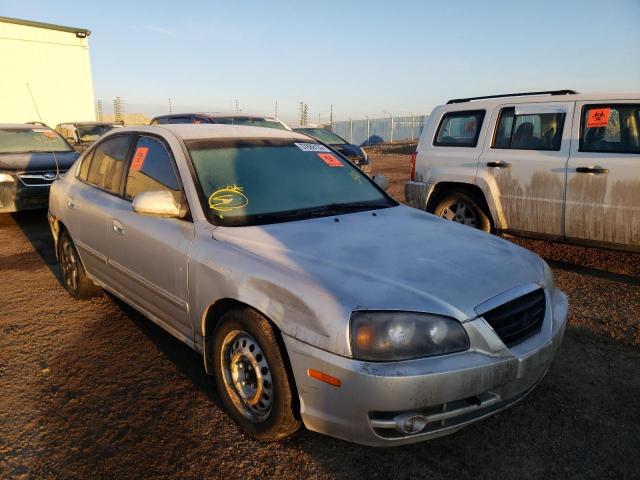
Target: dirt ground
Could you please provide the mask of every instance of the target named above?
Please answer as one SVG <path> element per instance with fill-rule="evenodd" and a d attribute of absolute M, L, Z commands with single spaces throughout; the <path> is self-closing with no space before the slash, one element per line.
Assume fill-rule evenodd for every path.
<path fill-rule="evenodd" d="M 640 255 L 511 238 L 541 255 L 553 265 L 557 283 L 570 297 L 570 322 L 564 342 L 546 378 L 527 399 L 508 410 L 450 436 L 415 445 L 386 449 L 365 448 L 304 430 L 280 443 L 262 444 L 247 438 L 223 412 L 211 381 L 205 374 L 200 356 L 125 305 L 105 294 L 81 303 L 70 298 L 61 285 L 43 210 L 0 217 L 0 478 L 355 478 L 524 478 L 638 478 L 640 470 L 640 325 Z M 402 183 L 410 170 L 408 154 L 372 154 L 374 170 L 390 176 L 392 196 L 402 199 Z"/>

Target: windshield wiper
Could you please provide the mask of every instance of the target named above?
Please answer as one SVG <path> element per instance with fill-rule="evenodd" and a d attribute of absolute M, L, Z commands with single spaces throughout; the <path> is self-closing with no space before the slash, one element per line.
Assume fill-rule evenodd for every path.
<path fill-rule="evenodd" d="M 350 213 L 364 210 L 390 207 L 389 203 L 375 202 L 354 202 L 350 203 L 335 203 L 322 206 L 299 209 L 287 211 L 261 214 L 254 215 L 256 219 L 273 218 L 277 219 L 288 218 L 294 218 L 298 217 L 309 218 L 328 216 Z"/>

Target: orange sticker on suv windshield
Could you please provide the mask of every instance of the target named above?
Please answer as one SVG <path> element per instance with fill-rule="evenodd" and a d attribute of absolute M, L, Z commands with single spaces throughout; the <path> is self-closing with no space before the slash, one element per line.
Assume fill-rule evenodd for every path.
<path fill-rule="evenodd" d="M 610 108 L 600 108 L 598 109 L 592 109 L 588 111 L 587 128 L 593 128 L 606 127 L 608 123 L 610 114 Z"/>
<path fill-rule="evenodd" d="M 137 171 L 141 170 L 147 155 L 148 151 L 148 147 L 138 147 L 136 150 L 132 160 L 131 167 L 131 171 Z"/>
<path fill-rule="evenodd" d="M 333 155 L 334 154 L 328 153 L 317 153 L 317 154 L 328 166 L 333 167 L 343 167 L 343 166 L 342 162 Z"/>

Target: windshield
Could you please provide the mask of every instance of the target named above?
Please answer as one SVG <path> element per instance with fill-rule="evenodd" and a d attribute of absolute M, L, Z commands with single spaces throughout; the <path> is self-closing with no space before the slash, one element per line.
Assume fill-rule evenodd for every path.
<path fill-rule="evenodd" d="M 87 126 L 77 126 L 77 133 L 79 141 L 84 142 L 92 142 L 96 140 L 104 134 L 115 127 L 112 125 L 91 125 Z"/>
<path fill-rule="evenodd" d="M 331 145 L 347 144 L 348 142 L 332 132 L 328 130 L 320 128 L 303 128 L 294 130 L 304 134 L 309 135 L 326 144 Z"/>
<path fill-rule="evenodd" d="M 195 140 L 185 142 L 189 151 L 199 184 L 206 200 L 205 209 L 216 218 L 216 223 L 229 226 L 237 226 L 279 222 L 395 206 L 397 204 L 378 189 L 367 176 L 324 146 L 316 143 L 295 143 L 291 140 L 259 139 Z"/>
<path fill-rule="evenodd" d="M 46 128 L 35 128 L 31 129 L 0 129 L 0 153 L 21 153 L 44 152 L 65 152 L 72 151 L 71 147 L 63 140 L 61 136 L 54 131 Z"/>
<path fill-rule="evenodd" d="M 225 124 L 249 126 L 271 128 L 283 130 L 287 130 L 287 127 L 279 121 L 275 119 L 260 117 L 217 117 L 212 119 L 214 124 Z"/>

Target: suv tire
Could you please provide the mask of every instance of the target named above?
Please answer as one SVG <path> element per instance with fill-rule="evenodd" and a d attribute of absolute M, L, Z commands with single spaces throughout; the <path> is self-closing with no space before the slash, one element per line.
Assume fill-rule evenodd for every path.
<path fill-rule="evenodd" d="M 446 193 L 438 200 L 430 212 L 442 218 L 466 225 L 487 232 L 491 232 L 491 222 L 489 216 L 477 200 L 468 192 L 460 190 L 454 190 Z"/>

